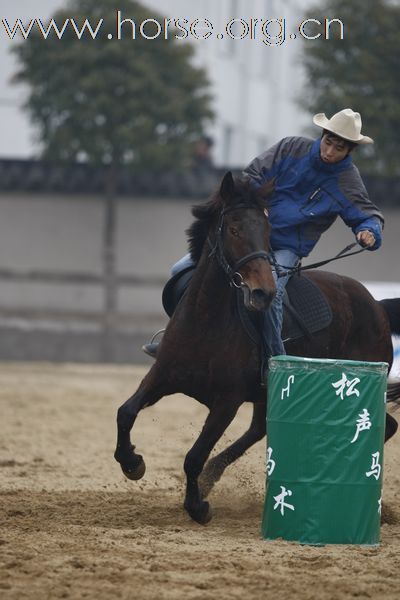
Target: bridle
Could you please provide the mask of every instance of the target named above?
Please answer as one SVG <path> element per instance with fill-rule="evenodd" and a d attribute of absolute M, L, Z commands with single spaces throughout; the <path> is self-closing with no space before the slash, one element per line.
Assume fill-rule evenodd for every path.
<path fill-rule="evenodd" d="M 250 291 L 239 270 L 242 266 L 255 259 L 260 258 L 267 261 L 275 271 L 278 278 L 289 275 L 300 274 L 301 271 L 318 268 L 333 261 L 363 252 L 367 249 L 363 247 L 354 252 L 348 252 L 358 245 L 358 243 L 354 243 L 348 246 L 332 258 L 305 266 L 302 266 L 300 260 L 297 266 L 289 267 L 279 264 L 271 247 L 268 252 L 263 250 L 252 252 L 239 259 L 231 266 L 224 254 L 223 240 L 224 216 L 229 212 L 239 209 L 253 209 L 257 210 L 257 207 L 251 206 L 243 203 L 235 206 L 224 208 L 221 212 L 219 221 L 215 236 L 215 241 L 213 244 L 208 236 L 207 241 L 211 249 L 208 257 L 211 258 L 215 257 L 219 265 L 227 275 L 230 285 L 241 290 L 245 293 Z M 268 210 L 259 208 L 263 211 L 267 219 L 268 217 Z"/>
<path fill-rule="evenodd" d="M 207 241 L 211 248 L 209 255 L 209 259 L 215 257 L 217 262 L 227 276 L 230 285 L 243 290 L 248 287 L 239 271 L 241 267 L 253 260 L 260 258 L 269 262 L 273 266 L 277 265 L 272 250 L 268 252 L 263 250 L 252 252 L 239 259 L 232 265 L 228 261 L 225 256 L 223 244 L 224 216 L 229 212 L 239 209 L 248 209 L 257 210 L 257 207 L 249 206 L 246 204 L 238 204 L 238 205 L 224 208 L 221 212 L 219 221 L 215 236 L 215 240 L 214 245 L 208 236 Z M 264 213 L 267 219 L 268 214 L 264 208 Z"/>

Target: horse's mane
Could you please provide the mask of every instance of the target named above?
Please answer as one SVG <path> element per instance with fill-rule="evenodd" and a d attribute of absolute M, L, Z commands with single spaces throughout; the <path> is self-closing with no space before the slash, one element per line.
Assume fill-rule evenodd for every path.
<path fill-rule="evenodd" d="M 187 230 L 189 251 L 192 259 L 196 264 L 199 260 L 211 226 L 224 207 L 224 202 L 218 189 L 207 202 L 202 204 L 193 206 L 192 211 L 195 220 Z M 253 183 L 249 180 L 235 179 L 235 194 L 229 201 L 229 206 L 244 205 L 251 207 L 266 208 L 266 198 L 272 191 L 273 187 L 272 183 L 262 187 L 255 187 Z"/>

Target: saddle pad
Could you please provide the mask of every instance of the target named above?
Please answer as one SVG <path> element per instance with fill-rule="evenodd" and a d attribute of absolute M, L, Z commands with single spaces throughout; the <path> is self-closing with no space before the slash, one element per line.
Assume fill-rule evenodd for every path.
<path fill-rule="evenodd" d="M 301 337 L 305 334 L 304 327 L 310 333 L 314 333 L 328 326 L 332 320 L 332 314 L 331 309 L 325 297 L 318 287 L 309 279 L 304 276 L 294 275 L 289 281 L 286 287 L 286 293 L 284 299 L 284 318 L 282 334 L 282 339 L 285 341 L 289 339 L 296 339 Z M 290 306 L 301 319 L 303 328 L 299 323 L 295 313 L 293 316 Z"/>
<path fill-rule="evenodd" d="M 332 314 L 331 309 L 325 297 L 316 285 L 304 276 L 295 275 L 289 281 L 286 287 L 283 302 L 283 319 L 282 338 L 284 342 L 300 338 L 305 335 L 309 335 L 329 326 L 332 320 Z M 242 295 L 238 289 L 237 296 L 237 305 L 238 315 L 243 326 L 248 335 L 257 346 L 262 343 L 261 334 L 263 323 L 262 314 L 249 311 L 245 309 Z"/>
<path fill-rule="evenodd" d="M 296 339 L 301 337 L 308 333 L 314 333 L 326 327 L 331 323 L 332 317 L 331 309 L 324 296 L 317 286 L 310 281 L 307 277 L 295 275 L 289 281 L 286 287 L 284 299 L 284 317 L 282 335 L 283 340 Z M 178 273 L 169 280 L 164 288 L 162 297 L 163 307 L 170 318 L 188 286 L 194 271 L 194 267 L 190 267 Z M 238 290 L 237 297 L 237 306 L 240 319 L 247 333 L 257 345 L 261 342 L 262 315 L 247 311 L 244 307 L 242 294 Z"/>

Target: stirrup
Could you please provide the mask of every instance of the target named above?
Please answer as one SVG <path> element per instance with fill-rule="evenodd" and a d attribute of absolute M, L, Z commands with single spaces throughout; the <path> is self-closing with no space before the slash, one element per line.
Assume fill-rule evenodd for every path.
<path fill-rule="evenodd" d="M 146 354 L 152 358 L 156 358 L 159 345 L 159 341 L 155 343 L 149 343 L 142 346 L 142 351 Z"/>
<path fill-rule="evenodd" d="M 165 331 L 165 329 L 161 329 L 155 333 L 151 339 L 150 343 L 146 344 L 142 346 L 142 351 L 152 358 L 156 358 L 158 349 L 160 342 L 154 342 L 154 341 L 158 335 L 159 335 Z"/>

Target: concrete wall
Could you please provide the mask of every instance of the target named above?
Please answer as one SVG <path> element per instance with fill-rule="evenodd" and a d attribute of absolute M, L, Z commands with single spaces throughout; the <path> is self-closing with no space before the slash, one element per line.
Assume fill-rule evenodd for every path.
<path fill-rule="evenodd" d="M 62 196 L 48 197 L 16 194 L 0 194 L 0 269 L 23 273 L 33 271 L 68 273 L 72 272 L 102 275 L 102 251 L 103 205 L 102 200 L 96 197 Z M 117 264 L 118 274 L 136 276 L 150 280 L 151 284 L 133 288 L 122 287 L 119 296 L 119 307 L 122 312 L 138 315 L 157 315 L 161 313 L 160 297 L 162 280 L 167 279 L 171 265 L 186 251 L 185 229 L 191 223 L 190 204 L 177 200 L 166 201 L 155 198 L 137 199 L 133 200 L 123 199 L 118 202 L 117 241 Z M 3 280 L 0 287 L 0 310 L 21 309 L 97 312 L 102 310 L 102 289 L 97 285 L 51 283 Z M 158 286 L 151 283 L 158 278 L 160 282 Z"/>
<path fill-rule="evenodd" d="M 103 205 L 101 198 L 80 196 L 48 196 L 18 193 L 1 193 L 0 199 L 0 358 L 38 358 L 66 360 L 92 360 L 100 358 L 93 349 L 99 346 L 103 292 L 100 284 L 48 281 L 6 278 L 8 271 L 21 275 L 30 272 L 102 275 L 102 249 Z M 141 360 L 140 347 L 154 330 L 163 326 L 167 319 L 161 305 L 162 285 L 167 280 L 171 265 L 186 252 L 185 230 L 191 222 L 190 204 L 185 201 L 156 198 L 126 198 L 118 200 L 117 240 L 117 263 L 119 275 L 137 277 L 140 285 L 125 285 L 120 288 L 118 296 L 120 340 L 118 360 Z M 333 263 L 325 268 L 375 285 L 375 293 L 385 289 L 385 295 L 400 295 L 399 235 L 400 227 L 400 211 L 387 209 L 383 248 L 377 252 L 369 252 Z M 322 238 L 316 250 L 305 263 L 332 257 L 353 240 L 352 232 L 339 220 Z"/>

